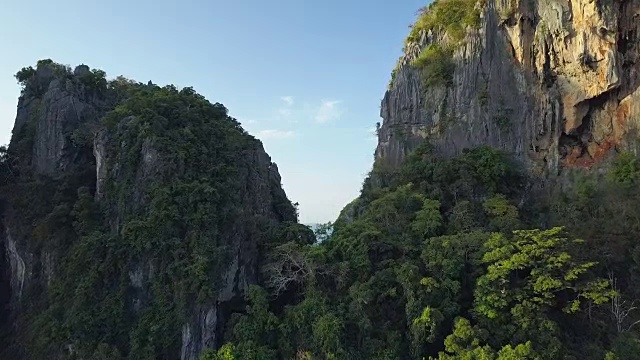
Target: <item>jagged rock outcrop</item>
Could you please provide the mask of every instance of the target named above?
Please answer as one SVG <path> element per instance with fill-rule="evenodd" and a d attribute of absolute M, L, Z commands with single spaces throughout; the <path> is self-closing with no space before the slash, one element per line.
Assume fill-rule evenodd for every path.
<path fill-rule="evenodd" d="M 2 273 L 9 276 L 2 284 L 11 289 L 9 320 L 3 330 L 11 334 L 6 351 L 0 353 L 15 359 L 38 357 L 43 351 L 56 360 L 71 354 L 90 359 L 101 350 L 135 358 L 141 354 L 195 360 L 205 348 L 220 346 L 231 314 L 244 311 L 244 296 L 249 286 L 259 281 L 260 255 L 274 228 L 296 222 L 296 212 L 283 190 L 277 168 L 258 141 L 244 132 L 221 104 L 210 104 L 190 89 L 160 88 L 153 84 L 143 85 L 120 78 L 107 84 L 103 73 L 82 65 L 73 70 L 50 61 L 40 61 L 36 69 L 24 68 L 17 76 L 24 87 L 8 154 L 11 171 L 7 186 L 0 187 L 1 233 Z M 145 344 L 152 336 L 139 335 L 152 330 L 149 316 L 166 316 L 171 319 L 164 331 L 171 334 L 162 345 Z M 103 332 L 103 343 L 95 344 L 87 338 L 87 329 L 73 329 L 87 321 L 103 321 L 99 312 L 115 311 L 117 322 L 96 325 L 93 331 Z M 46 342 L 32 342 L 42 324 L 54 327 L 64 323 Z M 81 294 L 88 285 L 95 294 L 92 306 L 84 306 Z M 78 322 L 68 319 L 94 307 L 98 313 Z M 168 300 L 172 311 L 169 316 L 157 304 Z M 136 95 L 138 103 L 120 106 Z M 206 281 L 206 291 L 196 281 Z M 172 112 L 163 112 L 169 104 Z"/>
<path fill-rule="evenodd" d="M 75 73 L 68 68 L 49 61 L 42 61 L 24 83 L 25 88 L 18 102 L 16 118 L 9 150 L 11 166 L 10 177 L 15 183 L 5 188 L 5 193 L 16 189 L 21 175 L 28 175 L 30 182 L 39 177 L 59 180 L 67 171 L 78 171 L 78 166 L 93 167 L 93 162 L 73 141 L 78 129 L 85 124 L 95 123 L 98 117 L 104 113 L 104 100 L 84 85 L 81 78 L 89 68 L 85 66 L 76 67 Z M 16 207 L 25 208 L 36 204 L 28 202 L 38 200 L 37 196 L 52 196 L 48 194 L 25 194 L 13 193 L 14 198 L 23 198 L 25 202 L 19 205 L 13 203 L 3 196 L 3 200 L 7 202 L 5 211 L 2 215 L 3 232 L 0 236 L 8 259 L 11 287 L 12 308 L 18 309 L 25 289 L 33 278 L 43 279 L 45 284 L 49 284 L 55 267 L 55 249 L 40 249 L 36 252 L 29 251 L 27 243 L 33 235 L 27 223 L 30 219 L 24 219 L 22 211 L 16 211 Z"/>
<path fill-rule="evenodd" d="M 60 75 L 60 71 L 69 71 L 60 66 L 50 65 L 36 67 L 36 72 L 30 80 L 28 91 L 19 100 L 16 120 L 13 133 L 19 133 L 30 126 L 35 127 L 29 130 L 34 133 L 32 157 L 33 168 L 36 173 L 54 176 L 62 172 L 73 161 L 71 133 L 82 125 L 96 120 L 104 110 L 104 100 L 99 97 L 97 93 L 82 85 L 81 79 L 90 68 L 83 66 L 78 66 L 73 74 Z"/>
<path fill-rule="evenodd" d="M 638 103 L 640 80 L 638 64 L 640 27 L 640 0 L 557 1 L 489 0 L 475 5 L 480 11 L 480 27 L 467 27 L 465 37 L 455 48 L 453 55 L 455 66 L 450 85 L 425 86 L 420 70 L 411 64 L 427 46 L 445 42 L 448 34 L 440 28 L 424 31 L 418 41 L 407 44 L 404 55 L 382 103 L 381 110 L 382 123 L 376 155 L 379 160 L 395 165 L 427 137 L 443 155 L 456 155 L 464 149 L 484 144 L 504 149 L 526 163 L 535 174 L 556 174 L 564 167 L 591 167 L 615 151 L 637 152 L 637 132 L 640 107 Z"/>

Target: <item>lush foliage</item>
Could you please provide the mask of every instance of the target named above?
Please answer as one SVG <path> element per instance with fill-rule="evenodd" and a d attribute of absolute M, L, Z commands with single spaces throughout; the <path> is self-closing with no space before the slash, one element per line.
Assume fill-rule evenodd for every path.
<path fill-rule="evenodd" d="M 418 17 L 405 41 L 405 49 L 423 46 L 422 39 L 427 33 L 446 34 L 442 38 L 438 38 L 437 42 L 427 44 L 416 58 L 412 60 L 411 65 L 421 70 L 423 74 L 425 86 L 446 85 L 451 85 L 451 78 L 455 69 L 455 64 L 452 57 L 453 51 L 464 39 L 468 27 L 477 28 L 480 23 L 480 11 L 476 0 L 438 0 L 419 10 Z M 391 87 L 402 64 L 402 57 L 392 72 L 389 87 Z"/>
<path fill-rule="evenodd" d="M 34 68 L 30 66 L 29 67 L 25 67 L 16 73 L 15 77 L 20 84 L 24 86 L 26 82 L 27 81 L 33 76 L 34 76 L 36 72 Z"/>
<path fill-rule="evenodd" d="M 73 75 L 70 83 L 85 90 L 95 90 L 100 104 L 118 104 L 97 122 L 86 126 L 106 129 L 105 146 L 107 174 L 103 184 L 103 198 L 96 202 L 96 173 L 92 138 L 87 142 L 79 131 L 69 134 L 75 155 L 65 172 L 54 178 L 34 173 L 30 164 L 34 132 L 21 131 L 16 133 L 9 149 L 0 151 L 0 167 L 3 171 L 1 201 L 7 205 L 6 216 L 13 227 L 11 231 L 20 249 L 42 259 L 34 270 L 41 279 L 27 282 L 22 295 L 25 300 L 21 318 L 16 321 L 12 356 L 39 359 L 57 353 L 69 358 L 92 358 L 173 359 L 179 356 L 182 327 L 199 308 L 215 305 L 232 258 L 240 252 L 252 252 L 241 255 L 259 257 L 260 252 L 285 242 L 312 243 L 312 231 L 296 223 L 296 211 L 276 182 L 268 176 L 256 177 L 255 153 L 262 148 L 257 141 L 246 133 L 221 104 L 211 104 L 191 88 L 162 87 L 138 84 L 122 78 L 106 83 L 104 71 L 95 70 Z M 269 199 L 262 212 L 252 206 L 245 190 L 258 181 L 266 193 L 249 195 Z M 29 96 L 39 96 L 33 89 L 41 79 L 29 78 L 26 90 Z M 230 351 L 216 354 L 216 359 L 230 359 Z M 23 129 L 34 126 L 35 116 Z M 56 68 L 57 64 L 38 64 Z"/>
<path fill-rule="evenodd" d="M 307 252 L 309 261 L 304 265 L 314 269 L 304 281 L 304 287 L 296 286 L 296 296 L 288 295 L 284 308 L 265 305 L 269 310 L 256 317 L 253 334 L 268 333 L 276 337 L 235 336 L 232 343 L 244 346 L 247 355 L 259 351 L 280 358 L 329 359 L 549 359 L 567 358 L 586 359 L 633 359 L 640 344 L 636 326 L 640 316 L 633 304 L 637 291 L 629 287 L 639 274 L 635 259 L 637 252 L 624 253 L 639 246 L 625 240 L 623 245 L 597 236 L 614 230 L 611 226 L 587 231 L 574 227 L 601 215 L 592 214 L 583 220 L 556 215 L 555 209 L 580 213 L 600 197 L 614 196 L 609 192 L 627 196 L 637 193 L 636 189 L 622 186 L 634 162 L 623 157 L 612 165 L 626 175 L 613 177 L 599 188 L 576 181 L 577 186 L 561 197 L 542 192 L 527 201 L 521 197 L 528 192 L 526 182 L 505 154 L 490 148 L 471 149 L 457 158 L 442 159 L 432 154 L 430 145 L 424 144 L 397 170 L 378 163 L 365 183 L 360 198 L 343 211 L 327 240 L 297 251 Z M 621 217 L 611 214 L 596 221 L 610 221 Z M 564 226 L 536 228 L 542 222 Z M 631 199 L 623 211 L 631 217 Z M 624 218 L 620 225 L 626 228 L 633 223 Z M 235 356 L 252 358 L 240 351 Z M 550 214 L 542 221 L 540 214 Z"/>
<path fill-rule="evenodd" d="M 0 149 L 1 188 L 3 213 L 14 227 L 10 230 L 24 250 L 40 258 L 42 281 L 30 283 L 24 290 L 24 316 L 16 323 L 13 347 L 19 356 L 38 359 L 54 354 L 96 359 L 174 359 L 180 352 L 183 325 L 202 309 L 217 303 L 222 278 L 238 253 L 254 252 L 257 283 L 228 305 L 232 314 L 219 324 L 215 345 L 201 353 L 200 360 L 315 359 L 491 359 L 636 359 L 640 349 L 640 312 L 637 308 L 640 276 L 640 220 L 637 158 L 627 153 L 615 158 L 606 176 L 568 178 L 573 186 L 533 188 L 509 155 L 488 146 L 465 150 L 457 157 L 441 158 L 427 142 L 415 150 L 399 168 L 377 160 L 357 199 L 347 206 L 335 222 L 316 227 L 315 233 L 296 222 L 296 209 L 279 190 L 279 184 L 264 184 L 272 199 L 258 214 L 245 205 L 254 139 L 245 133 L 222 105 L 209 103 L 192 89 L 137 84 L 121 77 L 105 84 L 101 71 L 86 73 L 81 86 L 101 88 L 94 94 L 113 106 L 98 125 L 107 129 L 108 176 L 104 181 L 104 197 L 97 203 L 91 145 L 80 132 L 71 134 L 77 155 L 65 175 L 55 179 L 30 172 L 34 127 L 29 123 L 17 132 L 9 149 Z M 58 259 L 52 276 L 46 269 L 50 258 Z M 232 247 L 249 237 L 256 246 Z M 440 50 L 432 47 L 427 57 L 437 57 Z M 263 216 L 266 211 L 276 214 L 276 219 Z"/>
<path fill-rule="evenodd" d="M 106 73 L 98 69 L 89 70 L 85 65 L 80 65 L 86 67 L 86 72 L 78 76 L 74 76 L 72 69 L 69 66 L 56 63 L 49 59 L 38 60 L 35 68 L 31 66 L 24 67 L 15 74 L 15 78 L 21 86 L 23 93 L 28 92 L 32 95 L 38 96 L 43 94 L 50 82 L 52 76 L 62 80 L 83 83 L 85 91 L 91 91 L 100 95 L 104 96 L 106 91 L 107 86 Z"/>
<path fill-rule="evenodd" d="M 609 173 L 609 178 L 613 181 L 619 183 L 630 185 L 636 184 L 640 175 L 640 165 L 637 158 L 628 153 L 621 153 L 613 162 L 612 167 Z"/>
<path fill-rule="evenodd" d="M 87 87 L 91 89 L 101 91 L 106 91 L 108 83 L 106 79 L 106 74 L 103 70 L 97 69 L 93 69 L 85 74 L 81 75 L 79 80 Z"/>
<path fill-rule="evenodd" d="M 427 7 L 420 9 L 418 18 L 407 38 L 406 43 L 418 41 L 421 33 L 433 30 L 444 31 L 456 41 L 460 41 L 464 38 L 466 26 L 477 27 L 479 24 L 479 12 L 476 8 L 477 0 L 439 0 L 433 2 Z"/>
<path fill-rule="evenodd" d="M 437 44 L 431 44 L 423 49 L 418 58 L 413 61 L 412 65 L 420 69 L 422 72 L 424 84 L 427 86 L 444 85 L 451 85 L 453 73 L 455 69 L 455 65 L 452 58 L 452 51 Z"/>

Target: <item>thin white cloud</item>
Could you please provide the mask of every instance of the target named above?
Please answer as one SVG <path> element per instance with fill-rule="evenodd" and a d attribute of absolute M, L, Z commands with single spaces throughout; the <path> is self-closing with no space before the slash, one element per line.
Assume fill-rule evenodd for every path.
<path fill-rule="evenodd" d="M 291 116 L 292 115 L 292 111 L 291 109 L 287 107 L 283 107 L 283 108 L 278 109 L 278 113 L 281 118 L 287 118 Z"/>
<path fill-rule="evenodd" d="M 280 98 L 282 99 L 281 100 L 285 102 L 288 106 L 292 106 L 294 104 L 294 100 L 292 96 L 284 96 Z"/>
<path fill-rule="evenodd" d="M 295 132 L 290 130 L 266 129 L 267 130 L 262 130 L 257 133 L 257 137 L 263 140 L 268 139 L 286 139 L 295 137 Z"/>
<path fill-rule="evenodd" d="M 338 119 L 339 119 L 342 114 L 342 110 L 338 107 L 341 101 L 337 100 L 323 100 L 320 106 L 317 110 L 315 117 L 316 122 L 320 123 L 324 123 Z"/>
<path fill-rule="evenodd" d="M 280 98 L 284 103 L 284 105 L 280 107 L 277 111 L 278 114 L 280 118 L 285 119 L 291 117 L 292 113 L 292 108 L 294 104 L 294 98 L 291 96 L 283 96 Z"/>

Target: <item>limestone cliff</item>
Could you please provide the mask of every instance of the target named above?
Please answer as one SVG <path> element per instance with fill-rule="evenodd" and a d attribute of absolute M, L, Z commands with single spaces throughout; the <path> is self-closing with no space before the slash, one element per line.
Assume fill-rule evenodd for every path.
<path fill-rule="evenodd" d="M 17 76 L 24 87 L 7 156 L 7 180 L 0 184 L 0 211 L 1 289 L 10 289 L 10 297 L 3 293 L 0 299 L 11 311 L 0 313 L 0 318 L 8 318 L 0 333 L 7 345 L 0 355 L 11 359 L 31 358 L 99 358 L 104 355 L 134 358 L 196 359 L 204 348 L 219 346 L 231 314 L 244 311 L 244 295 L 249 285 L 259 282 L 260 255 L 275 230 L 297 222 L 295 210 L 282 189 L 277 168 L 258 141 L 245 132 L 221 104 L 211 104 L 189 88 L 159 87 L 151 83 L 144 85 L 120 78 L 107 83 L 103 72 L 81 65 L 74 70 L 50 61 L 41 61 L 36 68 L 24 68 Z"/>
<path fill-rule="evenodd" d="M 405 50 L 382 102 L 381 111 L 382 122 L 376 156 L 380 161 L 395 165 L 427 137 L 443 155 L 454 155 L 466 148 L 487 144 L 513 153 L 537 174 L 556 174 L 566 167 L 590 167 L 617 151 L 637 152 L 640 111 L 640 79 L 638 59 L 640 52 L 640 1 L 636 0 L 526 0 L 489 0 L 472 3 L 478 17 L 476 24 L 465 26 L 462 38 L 455 42 L 451 29 L 434 21 L 417 23 L 405 45 Z M 425 52 L 446 44 L 451 50 L 451 72 L 447 82 L 425 83 L 425 70 L 417 64 Z M 459 6 L 460 0 L 440 0 L 421 14 L 436 20 L 447 6 Z"/>

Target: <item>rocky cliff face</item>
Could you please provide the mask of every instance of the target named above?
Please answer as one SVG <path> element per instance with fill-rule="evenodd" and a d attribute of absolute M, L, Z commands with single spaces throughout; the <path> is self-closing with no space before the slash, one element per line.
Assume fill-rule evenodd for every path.
<path fill-rule="evenodd" d="M 425 139 L 429 139 L 443 155 L 454 155 L 466 148 L 487 144 L 513 153 L 537 174 L 555 174 L 567 167 L 590 167 L 618 151 L 637 152 L 640 106 L 638 102 L 640 81 L 638 58 L 640 54 L 640 0 L 523 1 L 519 0 L 489 0 L 475 4 L 479 14 L 479 26 L 466 26 L 464 39 L 452 47 L 452 62 L 455 67 L 447 84 L 425 85 L 424 74 L 414 63 L 429 46 L 450 43 L 451 34 L 443 27 L 434 26 L 414 31 L 418 34 L 405 45 L 405 53 L 382 102 L 381 115 L 383 119 L 376 153 L 378 160 L 395 165 Z M 445 6 L 452 0 L 440 0 L 438 5 Z"/>
<path fill-rule="evenodd" d="M 190 89 L 144 85 L 121 79 L 107 83 L 102 72 L 80 66 L 73 70 L 50 61 L 40 61 L 36 69 L 24 68 L 17 76 L 24 86 L 8 155 L 9 180 L 1 189 L 2 218 L 0 236 L 2 288 L 10 289 L 10 296 L 0 296 L 0 300 L 9 305 L 8 324 L 2 329 L 11 334 L 4 356 L 15 358 L 39 358 L 45 354 L 50 358 L 95 358 L 105 353 L 135 358 L 196 359 L 204 348 L 219 346 L 231 314 L 244 311 L 244 296 L 248 286 L 259 281 L 260 255 L 275 230 L 296 221 L 296 212 L 282 189 L 277 168 L 258 141 L 244 132 L 221 104 L 211 104 Z"/>

